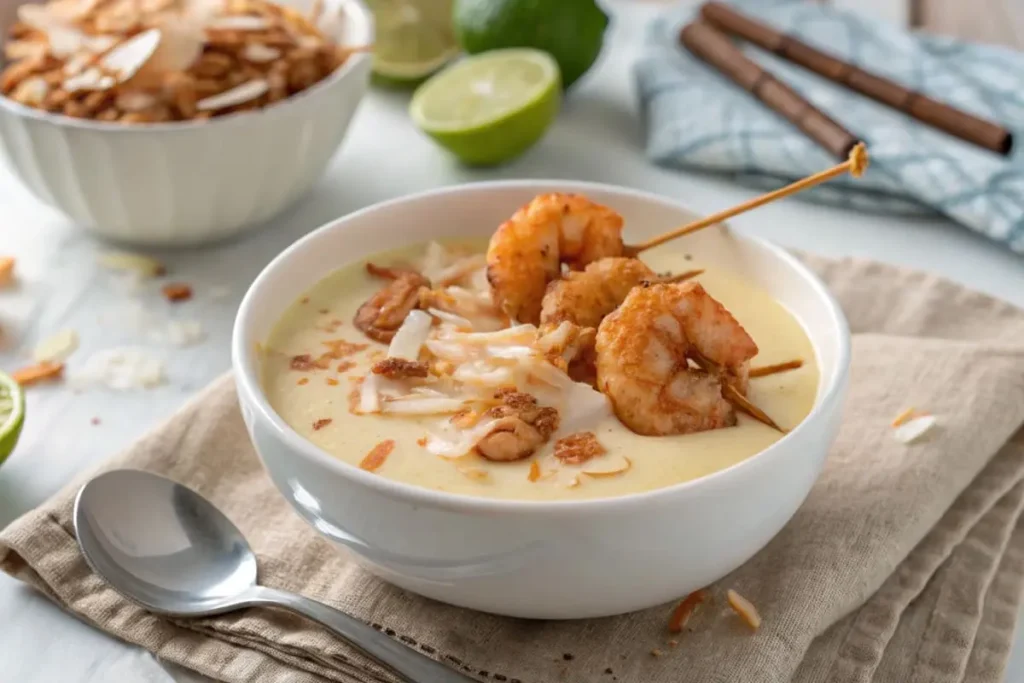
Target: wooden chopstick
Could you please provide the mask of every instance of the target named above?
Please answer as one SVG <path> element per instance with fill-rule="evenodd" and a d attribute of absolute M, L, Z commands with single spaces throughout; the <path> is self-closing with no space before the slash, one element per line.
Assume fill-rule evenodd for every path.
<path fill-rule="evenodd" d="M 754 19 L 720 2 L 711 1 L 701 7 L 701 18 L 720 31 L 743 39 L 780 57 L 814 72 L 834 82 L 902 112 L 921 122 L 941 130 L 955 137 L 1002 155 L 1008 155 L 1013 145 L 1013 133 L 996 123 L 975 116 L 910 89 L 882 76 L 863 70 Z"/>

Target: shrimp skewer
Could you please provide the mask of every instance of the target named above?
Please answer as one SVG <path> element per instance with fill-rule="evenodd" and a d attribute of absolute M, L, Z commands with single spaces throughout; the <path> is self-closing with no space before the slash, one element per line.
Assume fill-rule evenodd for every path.
<path fill-rule="evenodd" d="M 624 245 L 621 238 L 623 219 L 619 214 L 580 195 L 557 193 L 540 195 L 517 211 L 511 218 L 501 225 L 492 237 L 487 252 L 487 275 L 495 301 L 507 315 L 518 322 L 537 324 L 541 315 L 542 301 L 547 285 L 561 276 L 563 263 L 571 270 L 579 270 L 600 258 L 625 256 L 634 257 L 644 251 L 676 238 L 719 223 L 724 220 L 849 172 L 857 178 L 868 168 L 866 147 L 862 143 L 855 146 L 846 162 L 733 207 L 675 229 L 637 245 Z"/>
<path fill-rule="evenodd" d="M 600 258 L 621 255 L 623 248 L 621 237 L 623 218 L 614 211 L 579 195 L 552 193 L 538 196 L 501 225 L 491 238 L 487 252 L 487 276 L 496 302 L 505 313 L 518 322 L 538 324 L 544 293 L 548 283 L 561 277 L 563 263 L 577 270 Z"/>
<path fill-rule="evenodd" d="M 619 419 L 634 432 L 645 435 L 683 434 L 731 426 L 736 422 L 734 407 L 725 393 L 742 393 L 741 387 L 749 361 L 757 352 L 757 346 L 736 319 L 697 282 L 679 284 L 662 284 L 633 288 L 619 307 L 600 323 L 596 341 L 597 386 L 608 396 Z M 723 371 L 715 373 L 691 366 L 690 361 L 696 358 L 704 359 Z"/>

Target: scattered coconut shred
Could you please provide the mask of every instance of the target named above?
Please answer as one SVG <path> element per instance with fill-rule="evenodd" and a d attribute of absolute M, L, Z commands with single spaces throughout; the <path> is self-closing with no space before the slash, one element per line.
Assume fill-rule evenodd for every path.
<path fill-rule="evenodd" d="M 262 0 L 159 0 L 138 3 L 134 0 L 51 0 L 44 4 L 21 4 L 4 50 L 9 65 L 0 74 L 0 93 L 24 105 L 73 117 L 130 124 L 193 120 L 259 108 L 301 92 L 327 77 L 347 60 L 353 49 L 337 45 L 333 37 L 341 33 L 341 3 L 316 3 L 310 15 Z"/>
<path fill-rule="evenodd" d="M 511 325 L 492 300 L 484 261 L 479 254 L 431 243 L 414 269 L 434 286 L 419 290 L 419 309 L 411 310 L 394 333 L 385 359 L 375 364 L 371 373 L 353 388 L 350 406 L 354 413 L 437 417 L 437 421 L 420 443 L 427 452 L 450 461 L 467 478 L 485 483 L 488 471 L 472 465 L 475 452 L 490 460 L 518 460 L 532 456 L 527 480 L 571 488 L 580 485 L 590 477 L 615 476 L 628 470 L 632 462 L 620 454 L 608 453 L 589 430 L 612 414 L 608 398 L 588 384 L 573 381 L 565 370 L 576 353 L 580 335 L 567 323 L 543 334 L 532 324 Z M 369 266 L 370 274 L 385 278 L 400 268 Z M 487 451 L 476 448 L 489 438 Z M 509 424 L 517 425 L 514 437 Z M 532 455 L 543 448 L 545 455 Z"/>
<path fill-rule="evenodd" d="M 926 435 L 938 423 L 934 415 L 918 411 L 912 407 L 904 411 L 894 419 L 891 425 L 894 429 L 893 435 L 900 443 L 909 444 Z"/>
<path fill-rule="evenodd" d="M 82 364 L 69 373 L 68 382 L 73 388 L 84 389 L 100 387 L 121 391 L 152 388 L 164 383 L 165 371 L 164 363 L 161 359 L 153 357 L 147 349 L 133 347 L 123 347 L 100 351 L 92 355 Z"/>

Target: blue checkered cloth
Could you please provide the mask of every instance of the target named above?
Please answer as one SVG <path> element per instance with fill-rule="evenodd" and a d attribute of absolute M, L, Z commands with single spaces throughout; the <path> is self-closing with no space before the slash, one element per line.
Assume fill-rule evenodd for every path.
<path fill-rule="evenodd" d="M 1015 132 L 1015 151 L 1009 159 L 969 145 L 752 46 L 744 46 L 746 53 L 869 144 L 871 168 L 860 180 L 843 176 L 799 196 L 864 211 L 906 214 L 939 213 L 1017 252 L 1024 253 L 1024 54 L 996 47 L 975 45 L 949 39 L 916 35 L 849 13 L 804 2 L 754 3 L 734 0 L 739 9 L 828 52 L 957 107 L 1003 124 Z M 678 45 L 678 31 L 696 15 L 692 4 L 669 11 L 650 25 L 648 47 L 635 70 L 647 131 L 647 156 L 659 165 L 719 171 L 755 187 L 777 186 L 833 165 L 836 161 L 788 122 Z"/>

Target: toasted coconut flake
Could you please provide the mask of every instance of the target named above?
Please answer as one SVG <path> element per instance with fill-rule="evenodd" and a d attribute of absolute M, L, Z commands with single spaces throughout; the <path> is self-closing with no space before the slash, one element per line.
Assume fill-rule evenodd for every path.
<path fill-rule="evenodd" d="M 303 386 L 309 383 L 309 378 L 307 377 L 302 377 L 297 381 L 297 385 L 302 386 Z"/>
<path fill-rule="evenodd" d="M 903 411 L 892 421 L 891 426 L 894 428 L 898 428 L 907 422 L 916 415 L 916 409 L 912 406 Z"/>
<path fill-rule="evenodd" d="M 139 254 L 115 251 L 102 254 L 98 262 L 104 267 L 113 270 L 128 272 L 144 277 L 156 277 L 166 273 L 166 269 L 161 262 L 151 257 Z"/>
<path fill-rule="evenodd" d="M 193 294 L 191 286 L 185 283 L 168 283 L 161 288 L 162 293 L 167 300 L 174 303 L 182 302 L 191 299 Z"/>
<path fill-rule="evenodd" d="M 489 478 L 489 474 L 487 470 L 478 467 L 466 466 L 461 465 L 456 468 L 460 473 L 469 478 L 478 481 L 482 481 Z"/>
<path fill-rule="evenodd" d="M 435 308 L 431 307 L 427 309 L 428 313 L 442 321 L 452 324 L 459 328 L 465 328 L 472 329 L 473 325 L 471 321 L 464 317 Z"/>
<path fill-rule="evenodd" d="M 8 256 L 0 256 L 0 288 L 4 288 L 10 286 L 13 282 L 16 263 L 16 259 Z"/>
<path fill-rule="evenodd" d="M 223 92 L 200 100 L 196 104 L 196 108 L 200 111 L 212 111 L 240 105 L 260 97 L 269 91 L 270 87 L 269 83 L 266 79 L 255 78 Z"/>
<path fill-rule="evenodd" d="M 472 361 L 457 366 L 451 376 L 454 380 L 467 384 L 484 387 L 502 387 L 514 383 L 515 375 L 511 367 L 494 367 L 484 361 Z"/>
<path fill-rule="evenodd" d="M 141 348 L 125 347 L 103 350 L 92 355 L 70 375 L 69 379 L 72 384 L 81 387 L 100 386 L 115 390 L 147 389 L 157 386 L 164 381 L 164 362 L 158 358 L 153 357 L 149 351 Z"/>
<path fill-rule="evenodd" d="M 528 475 L 527 476 L 528 481 L 535 482 L 539 480 L 541 476 L 541 470 L 539 464 L 535 459 L 531 463 Z"/>
<path fill-rule="evenodd" d="M 11 374 L 12 379 L 20 385 L 24 387 L 30 386 L 46 380 L 58 380 L 62 375 L 64 367 L 64 363 L 45 361 L 17 370 Z"/>
<path fill-rule="evenodd" d="M 350 342 L 344 339 L 335 339 L 331 340 L 326 340 L 321 343 L 329 349 L 323 356 L 323 358 L 330 359 L 339 360 L 355 354 L 365 350 L 370 346 L 366 344 Z"/>
<path fill-rule="evenodd" d="M 242 58 L 250 62 L 258 64 L 262 64 L 271 62 L 280 58 L 282 54 L 280 50 L 267 46 L 262 43 L 257 43 L 253 42 L 246 45 L 241 54 Z"/>
<path fill-rule="evenodd" d="M 360 390 L 358 408 L 358 413 L 363 414 L 368 414 L 380 412 L 381 408 L 380 396 L 378 392 L 380 381 L 380 375 L 369 374 L 362 382 L 360 386 Z"/>
<path fill-rule="evenodd" d="M 434 282 L 439 274 L 447 265 L 450 259 L 448 251 L 439 243 L 435 241 L 431 241 L 427 246 L 419 268 L 419 272 L 430 281 Z"/>
<path fill-rule="evenodd" d="M 69 328 L 58 332 L 37 344 L 33 351 L 33 359 L 38 363 L 57 363 L 63 361 L 77 349 L 79 341 L 77 333 Z"/>
<path fill-rule="evenodd" d="M 442 336 L 443 340 L 466 344 L 496 345 L 501 344 L 531 344 L 536 336 L 536 326 L 529 324 L 522 324 L 493 332 L 449 333 Z"/>
<path fill-rule="evenodd" d="M 153 95 L 144 91 L 132 91 L 130 90 L 119 93 L 116 98 L 115 103 L 117 107 L 125 111 L 134 112 L 142 111 L 155 106 L 158 102 L 157 98 Z"/>
<path fill-rule="evenodd" d="M 583 473 L 592 476 L 607 476 L 616 475 L 626 471 L 631 467 L 631 460 L 626 456 L 619 454 L 609 454 L 584 463 L 581 469 Z"/>
<path fill-rule="evenodd" d="M 461 280 L 474 271 L 486 266 L 486 258 L 484 254 L 474 254 L 458 260 L 451 265 L 438 272 L 436 276 L 430 279 L 435 285 L 444 286 L 449 286 Z"/>
<path fill-rule="evenodd" d="M 934 415 L 921 415 L 906 422 L 894 430 L 894 435 L 896 439 L 902 443 L 908 444 L 917 440 L 922 437 L 935 426 L 937 421 Z"/>
<path fill-rule="evenodd" d="M 322 418 L 317 420 L 313 423 L 312 427 L 314 431 L 318 431 L 324 428 L 334 421 L 330 418 Z"/>
<path fill-rule="evenodd" d="M 427 363 L 423 361 L 411 361 L 404 358 L 395 358 L 389 357 L 375 363 L 371 366 L 371 372 L 377 375 L 381 375 L 389 379 L 396 380 L 414 378 L 425 378 L 429 376 L 429 367 Z"/>
<path fill-rule="evenodd" d="M 270 28 L 271 24 L 266 18 L 249 15 L 228 15 L 214 18 L 206 23 L 206 28 L 211 30 L 232 31 L 261 31 Z"/>
<path fill-rule="evenodd" d="M 415 415 L 436 415 L 456 413 L 466 405 L 465 400 L 456 398 L 426 397 L 413 396 L 412 397 L 387 400 L 382 405 L 381 412 L 388 414 Z"/>
<path fill-rule="evenodd" d="M 166 338 L 169 343 L 177 347 L 185 348 L 197 344 L 205 339 L 205 332 L 200 321 L 188 320 L 179 321 L 173 320 L 167 323 L 166 334 Z"/>
<path fill-rule="evenodd" d="M 161 42 L 162 34 L 161 29 L 150 29 L 136 35 L 115 47 L 105 54 L 100 62 L 104 69 L 114 74 L 119 82 L 124 82 L 133 77 L 154 54 Z"/>
<path fill-rule="evenodd" d="M 428 435 L 427 450 L 432 454 L 451 459 L 462 457 L 474 449 L 478 441 L 489 433 L 499 421 L 495 419 L 487 419 L 479 422 L 470 429 L 459 429 L 450 424 L 446 425 L 445 433 Z"/>
<path fill-rule="evenodd" d="M 431 315 L 421 310 L 411 310 L 395 333 L 388 348 L 388 358 L 400 358 L 414 361 L 419 358 L 420 351 L 430 332 L 432 321 Z"/>
<path fill-rule="evenodd" d="M 730 606 L 744 622 L 748 626 L 753 630 L 757 630 L 761 623 L 761 617 L 752 603 L 732 589 L 727 590 L 727 600 Z"/>
<path fill-rule="evenodd" d="M 671 634 L 680 633 L 686 625 L 691 617 L 695 614 L 701 604 L 710 597 L 710 593 L 705 589 L 701 589 L 691 593 L 679 603 L 672 613 L 668 625 L 668 629 Z"/>
<path fill-rule="evenodd" d="M 378 469 L 382 466 L 395 447 L 395 440 L 388 439 L 377 444 L 363 459 L 359 464 L 359 468 L 372 472 Z"/>

